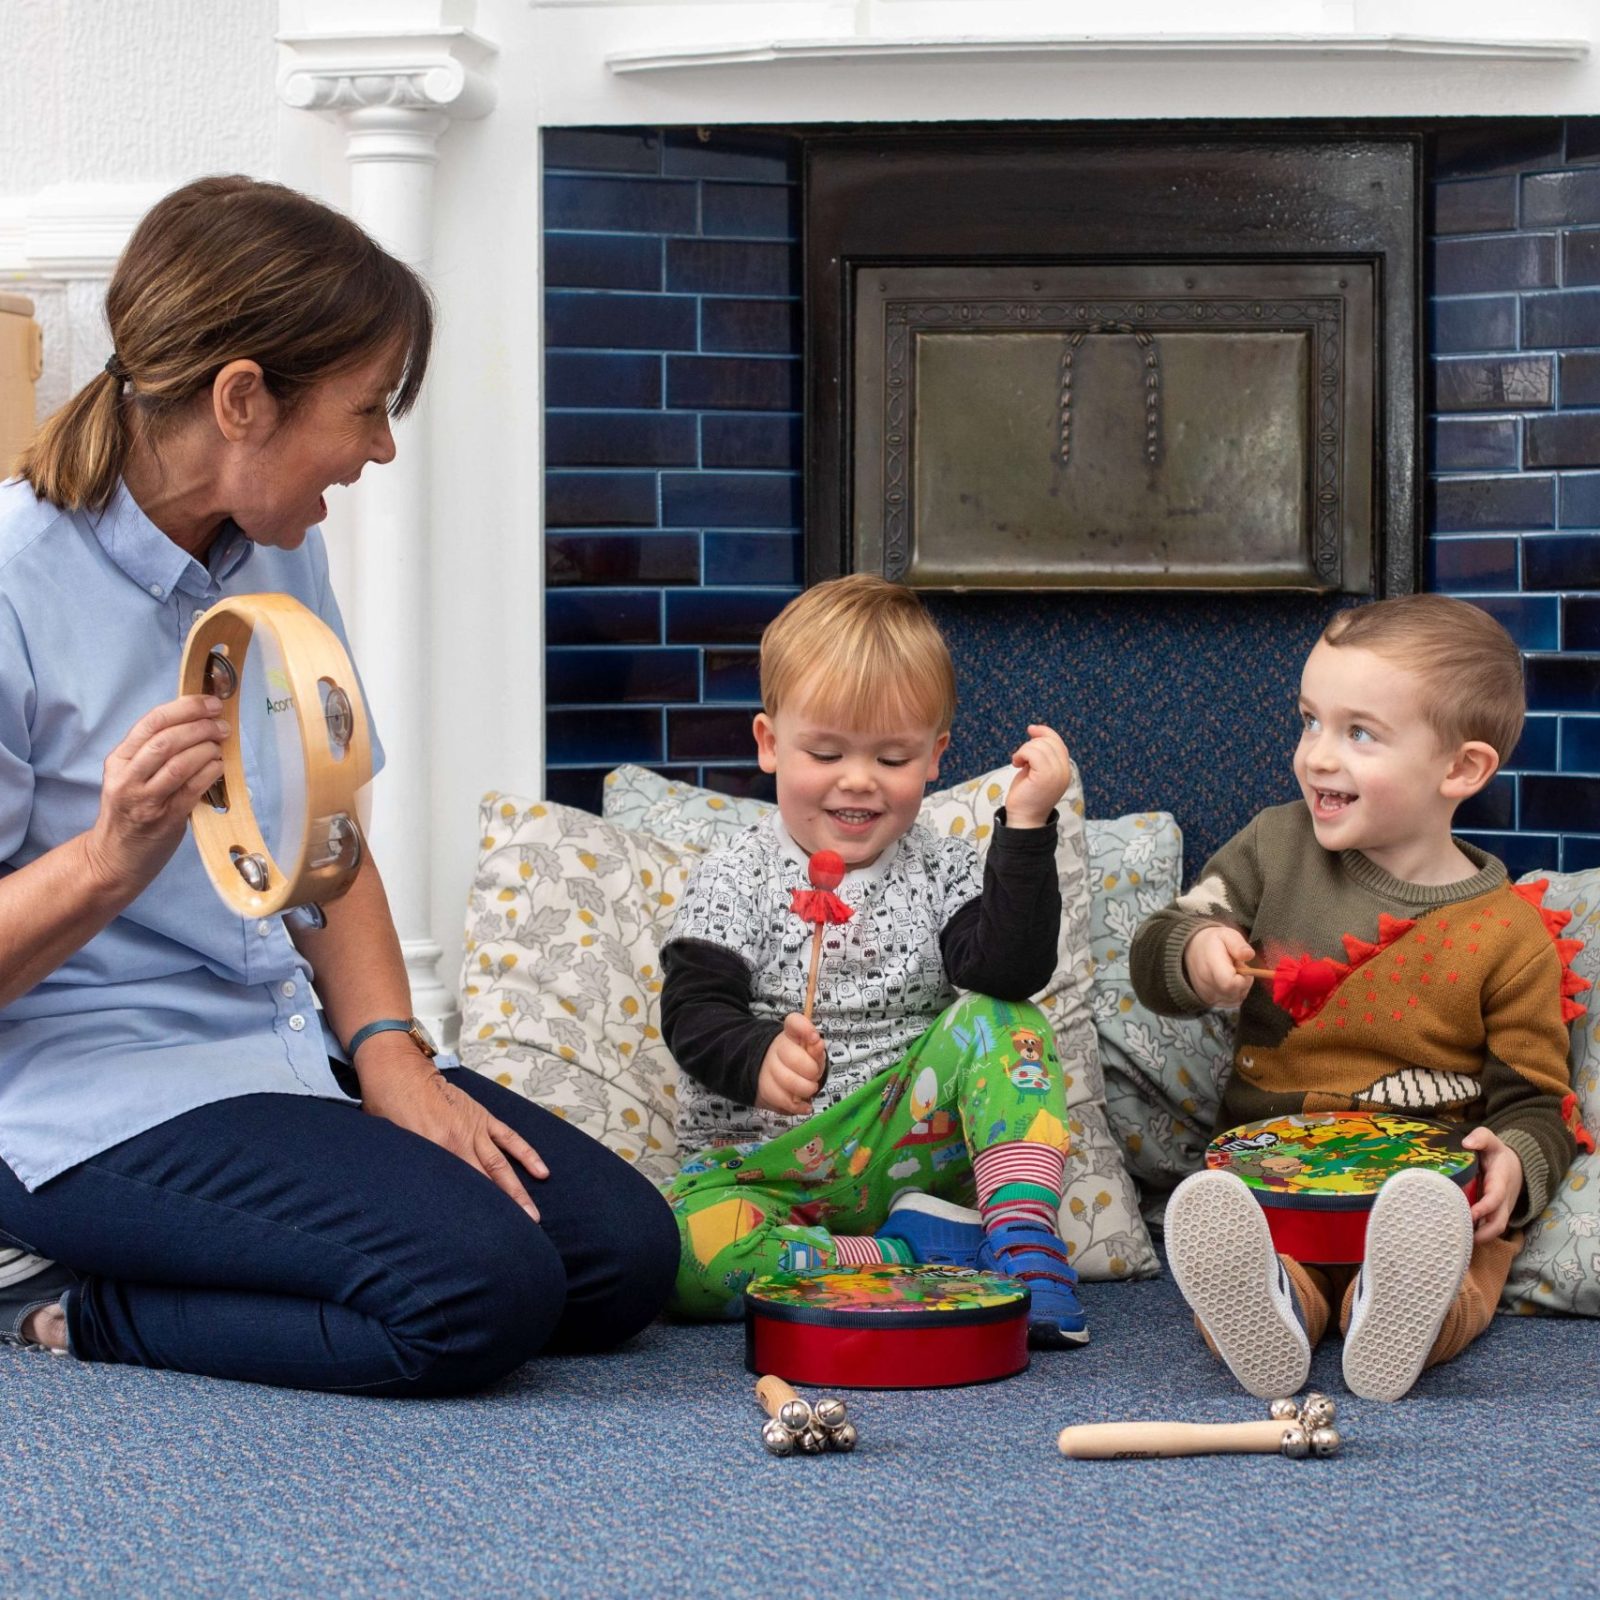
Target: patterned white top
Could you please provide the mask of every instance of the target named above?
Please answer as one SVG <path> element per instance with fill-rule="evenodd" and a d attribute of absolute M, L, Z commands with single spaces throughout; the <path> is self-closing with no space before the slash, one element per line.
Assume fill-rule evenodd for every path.
<path fill-rule="evenodd" d="M 847 923 L 825 927 L 813 1018 L 828 1048 L 829 1076 L 813 1102 L 812 1115 L 836 1103 L 897 1062 L 956 997 L 941 959 L 940 933 L 954 914 L 982 893 L 983 870 L 976 848 L 963 837 L 939 837 L 918 823 L 868 867 L 850 871 L 836 892 L 855 913 Z M 777 1019 L 803 1008 L 813 929 L 790 909 L 793 890 L 809 887 L 806 854 L 774 813 L 701 861 L 687 884 L 668 940 L 694 939 L 726 948 L 750 966 L 752 1014 Z M 683 1149 L 769 1139 L 802 1120 L 734 1103 L 683 1074 L 679 1082 L 678 1138 Z"/>

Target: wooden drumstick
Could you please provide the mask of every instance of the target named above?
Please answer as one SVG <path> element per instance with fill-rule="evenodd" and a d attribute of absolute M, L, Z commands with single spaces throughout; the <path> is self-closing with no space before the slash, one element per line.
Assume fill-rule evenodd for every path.
<path fill-rule="evenodd" d="M 1236 973 L 1260 979 L 1274 980 L 1277 975 L 1274 970 L 1255 966 L 1242 961 L 1235 964 Z"/>
<path fill-rule="evenodd" d="M 1060 1432 L 1057 1443 L 1062 1455 L 1077 1459 L 1129 1459 L 1166 1458 L 1215 1453 L 1280 1453 L 1286 1431 L 1294 1425 L 1278 1419 L 1224 1424 L 1203 1424 L 1176 1422 L 1124 1422 L 1069 1426 Z"/>

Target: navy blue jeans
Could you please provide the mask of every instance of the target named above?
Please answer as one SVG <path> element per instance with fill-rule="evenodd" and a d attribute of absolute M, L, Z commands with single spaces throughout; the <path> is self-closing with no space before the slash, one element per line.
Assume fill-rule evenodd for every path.
<path fill-rule="evenodd" d="M 525 1181 L 543 1220 L 538 1223 L 457 1156 L 350 1103 L 259 1093 L 198 1108 L 123 1142 L 29 1193 L 0 1162 L 0 1235 L 85 1275 L 66 1303 L 70 1338 L 76 1356 L 284 1386 L 391 1396 L 455 1395 L 492 1383 L 541 1350 L 598 1351 L 636 1334 L 663 1308 L 674 1279 L 680 1246 L 667 1203 L 635 1170 L 559 1118 L 479 1074 L 457 1069 L 450 1080 L 522 1134 L 547 1162 L 550 1177 Z"/>

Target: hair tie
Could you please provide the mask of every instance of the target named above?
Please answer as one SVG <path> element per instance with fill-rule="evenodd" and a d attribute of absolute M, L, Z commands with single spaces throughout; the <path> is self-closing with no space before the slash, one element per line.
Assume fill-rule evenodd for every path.
<path fill-rule="evenodd" d="M 114 350 L 104 365 L 104 371 L 120 382 L 126 381 L 129 375 L 126 368 L 121 363 Z"/>

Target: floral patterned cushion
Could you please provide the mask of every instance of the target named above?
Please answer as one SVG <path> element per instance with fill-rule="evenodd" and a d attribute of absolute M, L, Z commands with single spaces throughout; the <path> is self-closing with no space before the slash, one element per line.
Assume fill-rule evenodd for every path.
<path fill-rule="evenodd" d="M 1503 1307 L 1524 1312 L 1561 1312 L 1600 1317 L 1600 1155 L 1580 1152 L 1548 1206 L 1529 1230 L 1524 1248 L 1517 1257 L 1502 1297 Z M 1567 875 L 1532 873 L 1520 880 L 1525 883 L 1548 877 L 1544 905 L 1573 913 L 1562 935 L 1584 941 L 1584 948 L 1574 957 L 1573 968 L 1593 987 L 1576 997 L 1588 1010 L 1572 1023 L 1572 1081 L 1584 1127 L 1600 1145 L 1600 869 Z"/>
<path fill-rule="evenodd" d="M 1142 919 L 1175 899 L 1182 882 L 1182 833 L 1169 813 L 1151 812 L 1086 823 L 1091 888 L 1089 931 L 1094 970 L 1091 1000 L 1106 1083 L 1106 1110 L 1126 1168 L 1141 1187 L 1146 1221 L 1157 1221 L 1175 1184 L 1202 1164 L 1231 1062 L 1234 1013 L 1209 1013 L 1197 1018 L 1165 1018 L 1146 1009 L 1134 994 L 1129 969 L 1129 946 Z"/>
<path fill-rule="evenodd" d="M 1138 1201 L 1106 1119 L 1105 1092 L 1090 1005 L 1092 963 L 1089 952 L 1089 907 L 1081 782 L 1074 765 L 1072 783 L 1062 805 L 1057 857 L 1064 911 L 1055 975 L 1039 1002 L 1051 1021 L 1068 1086 L 1069 1125 L 1072 1135 L 1061 1218 L 1062 1233 L 1078 1271 L 1088 1280 L 1142 1276 L 1156 1273 L 1160 1266 L 1138 1210 Z M 773 809 L 768 803 L 725 796 L 634 767 L 623 767 L 608 775 L 603 801 L 607 820 L 648 829 L 675 842 L 704 848 L 729 838 Z M 920 820 L 940 833 L 968 834 L 982 849 L 1013 774 L 1009 766 L 926 798 Z"/>

